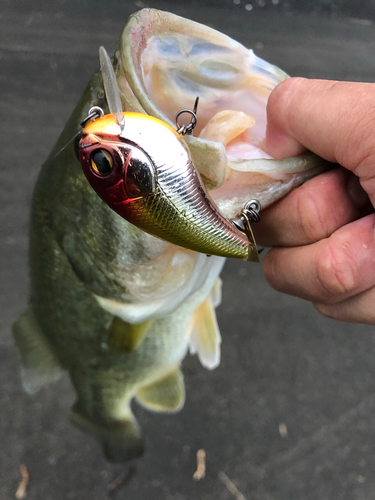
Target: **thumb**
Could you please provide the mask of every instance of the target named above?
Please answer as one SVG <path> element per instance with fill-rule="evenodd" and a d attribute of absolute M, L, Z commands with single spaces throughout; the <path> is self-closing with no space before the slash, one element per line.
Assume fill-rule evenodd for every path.
<path fill-rule="evenodd" d="M 369 196 L 374 206 L 375 202 L 375 84 L 314 80 L 299 78 L 291 78 L 284 81 L 275 88 L 269 98 L 267 108 L 267 119 L 266 148 L 268 153 L 276 158 L 283 158 L 299 154 L 307 149 L 332 162 L 336 162 L 351 171 L 360 178 L 361 184 Z"/>

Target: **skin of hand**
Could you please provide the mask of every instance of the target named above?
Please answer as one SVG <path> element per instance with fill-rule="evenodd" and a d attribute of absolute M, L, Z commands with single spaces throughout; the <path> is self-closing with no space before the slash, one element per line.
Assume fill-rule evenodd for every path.
<path fill-rule="evenodd" d="M 267 111 L 268 122 L 266 138 L 266 151 L 275 158 L 283 158 L 297 155 L 309 150 L 330 161 L 338 164 L 335 168 L 310 180 L 283 199 L 263 212 L 261 223 L 254 227 L 257 244 L 272 247 L 263 260 L 263 266 L 266 279 L 274 289 L 311 301 L 319 312 L 334 319 L 351 322 L 375 324 L 375 84 L 314 80 L 291 78 L 278 85 L 270 95 Z"/>

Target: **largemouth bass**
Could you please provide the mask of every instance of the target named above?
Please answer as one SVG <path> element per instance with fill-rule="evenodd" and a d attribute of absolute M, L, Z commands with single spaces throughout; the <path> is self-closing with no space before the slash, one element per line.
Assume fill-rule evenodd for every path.
<path fill-rule="evenodd" d="M 213 369 L 219 365 L 221 340 L 214 309 L 220 302 L 220 274 L 225 258 L 188 250 L 154 237 L 123 219 L 98 197 L 84 175 L 72 140 L 91 107 L 98 106 L 107 111 L 101 73 L 97 72 L 91 79 L 81 99 L 41 171 L 34 193 L 31 215 L 30 242 L 31 293 L 28 309 L 14 325 L 14 336 L 21 355 L 23 386 L 31 394 L 67 370 L 78 396 L 72 412 L 73 421 L 96 436 L 109 460 L 121 461 L 141 455 L 143 448 L 141 432 L 131 410 L 133 397 L 147 409 L 162 412 L 175 412 L 183 407 L 185 395 L 183 378 L 180 365 L 188 350 L 197 354 L 205 368 Z M 150 115 L 172 127 L 174 114 L 200 97 L 199 119 L 194 136 L 186 137 L 187 147 L 194 166 L 220 212 L 228 218 L 233 218 L 249 199 L 257 198 L 264 208 L 323 169 L 323 162 L 312 155 L 280 161 L 273 160 L 262 149 L 266 121 L 265 106 L 271 89 L 287 76 L 279 69 L 258 58 L 243 46 L 214 30 L 168 13 L 146 9 L 131 17 L 121 37 L 119 53 L 113 59 L 124 111 Z"/>

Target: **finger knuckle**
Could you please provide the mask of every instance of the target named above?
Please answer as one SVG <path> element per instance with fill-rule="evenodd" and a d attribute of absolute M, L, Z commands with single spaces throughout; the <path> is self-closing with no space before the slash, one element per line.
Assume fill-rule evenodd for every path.
<path fill-rule="evenodd" d="M 321 314 L 325 316 L 330 318 L 334 318 L 334 310 L 335 312 L 334 306 L 328 304 L 320 303 L 313 303 L 314 308 Z"/>
<path fill-rule="evenodd" d="M 274 289 L 279 290 L 280 288 L 279 283 L 280 271 L 278 265 L 278 261 L 277 257 L 278 253 L 277 249 L 271 249 L 265 256 L 263 260 L 263 270 L 265 278 L 268 284 Z"/>
<path fill-rule="evenodd" d="M 306 189 L 302 187 L 296 205 L 297 224 L 300 229 L 302 240 L 308 243 L 314 242 L 330 236 L 332 229 L 332 221 L 335 215 L 334 213 L 326 214 L 324 208 L 316 196 L 316 193 L 311 192 L 306 185 Z"/>
<path fill-rule="evenodd" d="M 351 111 L 350 117 L 351 119 L 349 127 L 347 117 L 345 114 L 347 111 L 343 109 L 337 115 L 337 129 L 339 133 L 338 139 L 335 150 L 335 155 L 339 163 L 349 167 L 357 175 L 361 177 L 366 173 L 368 163 L 373 164 L 375 156 L 374 132 L 373 125 L 375 117 L 375 105 L 373 101 L 375 94 L 375 88 L 373 84 L 363 83 L 357 88 L 356 97 L 356 102 L 360 102 L 361 106 L 354 106 Z M 342 87 L 342 82 L 338 82 L 336 86 Z M 363 99 L 357 99 L 362 95 Z M 346 82 L 345 86 L 350 85 Z"/>
<path fill-rule="evenodd" d="M 364 181 L 366 182 L 368 174 L 371 169 L 367 169 L 369 164 L 373 165 L 375 157 L 375 146 L 374 144 L 375 134 L 370 135 L 368 131 L 364 131 L 360 138 L 353 138 L 348 131 L 343 131 L 340 141 L 335 149 L 335 156 L 340 164 L 346 166 Z M 355 130 L 360 127 L 352 127 Z"/>
<path fill-rule="evenodd" d="M 358 281 L 358 274 L 351 250 L 350 242 L 342 242 L 338 244 L 329 243 L 324 246 L 324 253 L 319 255 L 316 261 L 316 276 L 322 291 L 322 302 L 329 304 L 337 302 L 350 295 L 355 291 Z"/>

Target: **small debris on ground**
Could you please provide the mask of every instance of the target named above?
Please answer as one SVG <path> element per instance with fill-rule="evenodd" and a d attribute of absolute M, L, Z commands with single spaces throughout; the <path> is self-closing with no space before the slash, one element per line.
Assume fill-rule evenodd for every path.
<path fill-rule="evenodd" d="M 20 483 L 15 494 L 15 497 L 17 500 L 24 499 L 26 495 L 26 490 L 29 480 L 29 475 L 27 469 L 27 467 L 23 464 L 21 465 L 20 466 L 20 473 L 22 478 Z"/>
<path fill-rule="evenodd" d="M 368 19 L 354 18 L 348 18 L 349 22 L 353 23 L 354 24 L 365 26 L 371 26 L 373 23 L 374 22 Z"/>
<path fill-rule="evenodd" d="M 365 481 L 365 477 L 360 475 L 357 477 L 357 481 L 360 483 L 364 483 Z"/>
<path fill-rule="evenodd" d="M 148 5 L 144 2 L 140 0 L 136 0 L 138 1 L 135 1 L 135 5 L 140 8 L 146 8 L 147 6 Z"/>
<path fill-rule="evenodd" d="M 201 449 L 199 450 L 198 450 L 196 455 L 197 463 L 197 469 L 194 474 L 193 476 L 193 480 L 198 481 L 204 478 L 205 477 L 206 469 L 206 455 L 205 450 Z"/>
<path fill-rule="evenodd" d="M 224 483 L 227 488 L 237 500 L 247 500 L 244 496 L 238 489 L 235 485 L 223 471 L 222 471 L 218 473 L 218 475 L 219 479 Z"/>
<path fill-rule="evenodd" d="M 135 466 L 131 466 L 123 472 L 111 483 L 107 486 L 108 492 L 109 490 L 110 495 L 114 493 L 119 489 L 122 487 L 132 478 L 136 471 L 136 467 Z"/>
<path fill-rule="evenodd" d="M 288 432 L 287 427 L 285 423 L 280 423 L 279 426 L 279 433 L 282 438 L 286 438 L 288 436 Z"/>

